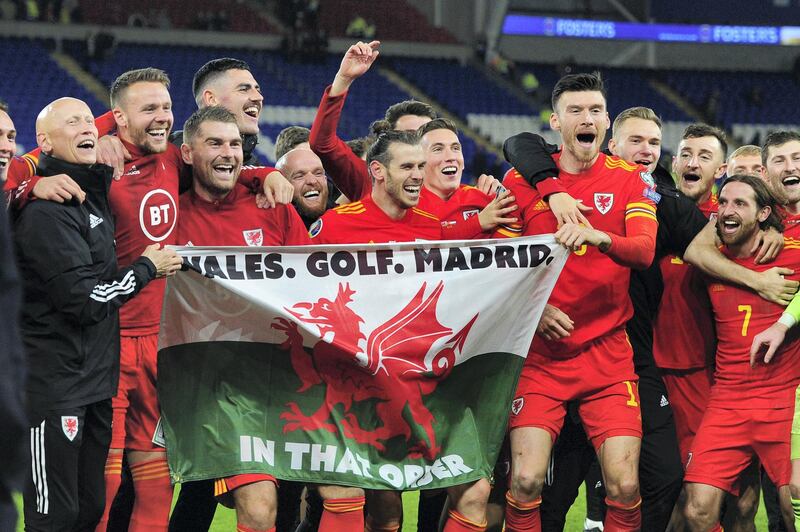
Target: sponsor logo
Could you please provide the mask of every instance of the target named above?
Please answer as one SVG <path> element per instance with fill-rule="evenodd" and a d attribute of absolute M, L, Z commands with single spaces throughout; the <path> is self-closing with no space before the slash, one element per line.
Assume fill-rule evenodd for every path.
<path fill-rule="evenodd" d="M 665 407 L 669 405 L 670 404 L 667 398 L 662 394 L 660 402 L 660 407 Z"/>
<path fill-rule="evenodd" d="M 73 441 L 77 435 L 79 430 L 79 420 L 77 416 L 61 416 L 61 422 L 62 430 L 66 437 L 71 441 Z"/>
<path fill-rule="evenodd" d="M 261 228 L 250 230 L 243 230 L 242 232 L 247 246 L 255 247 L 263 245 L 263 232 Z"/>
<path fill-rule="evenodd" d="M 154 445 L 164 448 L 166 447 L 166 443 L 165 438 L 164 431 L 162 423 L 162 419 L 160 416 L 154 431 L 153 436 L 151 440 Z"/>
<path fill-rule="evenodd" d="M 154 242 L 160 242 L 169 237 L 175 227 L 176 222 L 177 206 L 175 201 L 171 194 L 165 190 L 161 189 L 156 189 L 147 193 L 141 201 L 139 209 L 139 219 L 141 229 L 145 236 Z"/>
<path fill-rule="evenodd" d="M 136 165 L 132 165 L 128 171 L 123 174 L 124 175 L 140 175 L 141 171 L 137 169 Z"/>
<path fill-rule="evenodd" d="M 534 209 L 535 211 L 548 210 L 549 208 L 548 204 L 543 200 L 540 200 L 535 204 Z"/>
<path fill-rule="evenodd" d="M 660 194 L 653 189 L 651 188 L 645 188 L 643 191 L 643 196 L 644 196 L 652 200 L 654 203 L 658 204 L 662 198 L 661 194 Z"/>
<path fill-rule="evenodd" d="M 614 197 L 614 193 L 594 193 L 594 202 L 595 206 L 600 213 L 604 215 L 610 211 L 613 205 Z"/>
<path fill-rule="evenodd" d="M 101 217 L 95 216 L 94 214 L 90 214 L 89 217 L 90 228 L 94 228 L 100 224 L 104 221 Z"/>
<path fill-rule="evenodd" d="M 511 410 L 514 415 L 518 415 L 524 406 L 524 397 L 518 397 L 520 398 L 516 398 L 512 401 Z"/>
<path fill-rule="evenodd" d="M 648 187 L 653 188 L 655 187 L 655 182 L 653 178 L 651 173 L 648 171 L 642 171 L 644 172 L 640 172 L 640 177 L 641 179 Z"/>

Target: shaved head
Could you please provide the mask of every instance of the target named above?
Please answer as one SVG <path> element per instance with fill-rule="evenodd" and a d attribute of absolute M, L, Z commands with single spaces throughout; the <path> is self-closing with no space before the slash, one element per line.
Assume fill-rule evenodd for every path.
<path fill-rule="evenodd" d="M 47 105 L 39 114 L 36 121 L 36 132 L 37 142 L 44 152 L 63 161 L 78 164 L 94 164 L 96 160 L 96 146 L 98 134 L 91 111 L 85 102 L 75 98 L 65 97 L 56 100 Z"/>

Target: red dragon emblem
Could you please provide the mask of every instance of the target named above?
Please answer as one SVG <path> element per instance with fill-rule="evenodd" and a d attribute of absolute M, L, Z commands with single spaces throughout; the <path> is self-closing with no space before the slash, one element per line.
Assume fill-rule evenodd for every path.
<path fill-rule="evenodd" d="M 299 322 L 316 325 L 321 339 L 309 353 L 303 346 L 297 323 L 278 317 L 271 327 L 285 332 L 288 338 L 281 347 L 289 351 L 292 365 L 302 383 L 296 392 L 303 392 L 316 385 L 325 384 L 325 399 L 317 411 L 307 415 L 293 402 L 287 404 L 288 409 L 279 416 L 286 421 L 282 432 L 323 430 L 333 433 L 341 431 L 343 436 L 384 452 L 386 440 L 401 436 L 407 441 L 409 457 L 433 459 L 440 452 L 434 428 L 436 420 L 423 401 L 423 397 L 432 393 L 440 381 L 449 375 L 475 321 L 477 313 L 457 334 L 439 322 L 436 315 L 436 307 L 444 286 L 440 281 L 426 296 L 427 282 L 423 285 L 409 303 L 396 315 L 372 331 L 367 339 L 361 331 L 363 320 L 349 306 L 355 293 L 347 284 L 340 284 L 335 299 L 320 298 L 316 303 L 302 302 L 287 310 Z M 371 431 L 362 427 L 352 410 L 353 402 L 372 400 L 379 425 Z M 451 336 L 437 352 L 430 352 L 436 340 Z M 366 339 L 365 348 L 359 347 Z"/>

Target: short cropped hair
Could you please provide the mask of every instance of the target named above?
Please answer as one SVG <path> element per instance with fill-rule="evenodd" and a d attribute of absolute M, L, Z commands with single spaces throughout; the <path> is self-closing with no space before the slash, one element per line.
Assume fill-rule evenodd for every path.
<path fill-rule="evenodd" d="M 788 130 L 784 130 L 782 131 L 777 131 L 769 133 L 766 138 L 762 150 L 762 164 L 766 166 L 766 163 L 768 159 L 770 147 L 778 147 L 791 141 L 800 141 L 800 133 Z"/>
<path fill-rule="evenodd" d="M 556 111 L 556 106 L 561 96 L 566 92 L 581 92 L 596 91 L 601 93 L 604 99 L 607 99 L 605 86 L 599 71 L 591 73 L 570 74 L 563 77 L 556 83 L 552 91 L 551 98 L 551 104 L 554 111 Z"/>
<path fill-rule="evenodd" d="M 190 145 L 202 124 L 209 121 L 227 123 L 232 123 L 238 127 L 235 115 L 225 108 L 220 106 L 208 106 L 197 110 L 187 119 L 183 127 L 183 142 Z"/>
<path fill-rule="evenodd" d="M 381 134 L 369 148 L 366 161 L 368 166 L 374 161 L 379 161 L 383 166 L 388 166 L 391 161 L 391 156 L 389 149 L 391 145 L 400 143 L 412 146 L 420 145 L 420 136 L 414 131 L 398 131 L 392 130 Z"/>
<path fill-rule="evenodd" d="M 431 131 L 442 129 L 446 129 L 452 131 L 458 136 L 459 132 L 457 127 L 453 121 L 445 118 L 436 118 L 424 124 L 418 129 L 417 134 L 421 139 L 426 134 Z"/>
<path fill-rule="evenodd" d="M 0 100 L 0 111 L 3 111 L 7 113 L 9 112 L 9 107 L 6 101 Z"/>
<path fill-rule="evenodd" d="M 285 154 L 300 144 L 307 142 L 309 142 L 310 134 L 310 129 L 300 126 L 290 126 L 280 131 L 280 132 L 276 138 L 275 147 L 275 156 L 276 160 L 281 158 Z"/>
<path fill-rule="evenodd" d="M 766 206 L 771 207 L 771 212 L 767 219 L 759 223 L 760 229 L 765 230 L 773 228 L 780 233 L 784 232 L 784 227 L 781 221 L 781 217 L 777 210 L 777 204 L 776 200 L 767 187 L 763 179 L 755 176 L 740 174 L 727 177 L 720 186 L 718 192 L 719 196 L 728 184 L 735 182 L 740 182 L 748 185 L 753 189 L 758 211 Z"/>
<path fill-rule="evenodd" d="M 220 58 L 209 61 L 205 64 L 195 73 L 192 83 L 192 91 L 198 106 L 200 105 L 202 93 L 206 86 L 225 72 L 229 70 L 244 70 L 251 71 L 250 66 L 244 61 L 232 58 Z"/>
<path fill-rule="evenodd" d="M 726 135 L 721 129 L 705 123 L 694 123 L 687 126 L 682 135 L 682 140 L 693 138 L 711 137 L 715 137 L 718 141 L 722 150 L 723 161 L 726 160 L 728 147 Z"/>
<path fill-rule="evenodd" d="M 633 107 L 626 109 L 619 113 L 613 122 L 612 129 L 612 135 L 629 119 L 635 118 L 652 121 L 661 129 L 662 127 L 662 123 L 660 119 L 651 108 L 639 106 L 641 107 Z"/>
<path fill-rule="evenodd" d="M 735 150 L 729 155 L 727 160 L 729 162 L 738 157 L 747 156 L 756 156 L 761 157 L 762 151 L 760 147 L 755 145 L 743 145 Z"/>
<path fill-rule="evenodd" d="M 346 143 L 351 150 L 357 157 L 362 158 L 364 157 L 371 144 L 375 141 L 375 137 L 371 136 L 367 136 L 346 141 Z"/>
<path fill-rule="evenodd" d="M 385 114 L 385 119 L 393 130 L 395 128 L 398 121 L 402 116 L 411 115 L 415 116 L 428 117 L 434 120 L 438 115 L 431 105 L 417 100 L 407 100 L 394 104 L 388 108 Z"/>
<path fill-rule="evenodd" d="M 113 108 L 121 103 L 125 93 L 130 86 L 136 83 L 143 82 L 147 82 L 162 83 L 168 90 L 170 86 L 170 80 L 166 72 L 157 68 L 150 67 L 146 68 L 138 69 L 128 71 L 120 75 L 112 84 L 110 90 L 110 103 Z"/>

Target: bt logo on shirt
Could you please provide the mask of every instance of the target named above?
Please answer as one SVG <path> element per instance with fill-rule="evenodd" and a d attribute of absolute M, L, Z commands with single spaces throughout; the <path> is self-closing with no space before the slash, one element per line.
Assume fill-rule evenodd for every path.
<path fill-rule="evenodd" d="M 139 212 L 139 219 L 141 228 L 144 234 L 153 242 L 160 242 L 166 239 L 172 232 L 175 226 L 177 218 L 177 207 L 174 198 L 166 191 L 162 189 L 155 189 L 146 194 L 140 205 Z"/>

